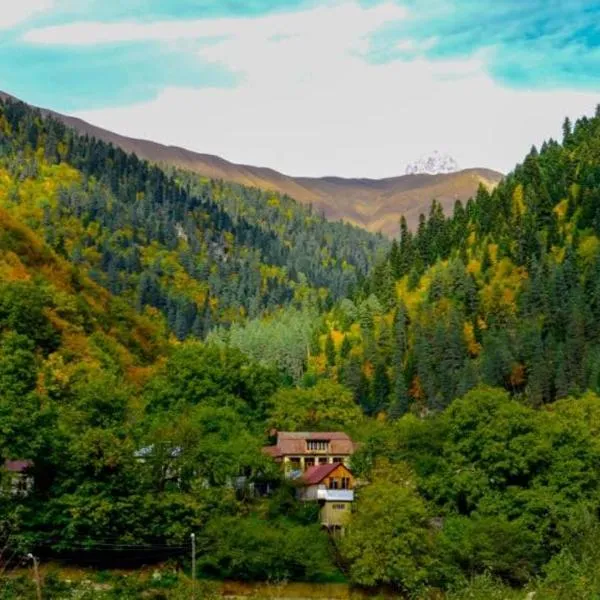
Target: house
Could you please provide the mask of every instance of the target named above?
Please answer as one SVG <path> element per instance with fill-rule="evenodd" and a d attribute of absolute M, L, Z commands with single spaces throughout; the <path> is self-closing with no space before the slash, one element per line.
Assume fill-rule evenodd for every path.
<path fill-rule="evenodd" d="M 320 506 L 320 523 L 329 530 L 343 532 L 349 518 L 354 497 L 355 478 L 347 466 L 342 463 L 328 463 L 309 467 L 298 480 L 298 498 L 303 501 L 317 501 Z"/>
<path fill-rule="evenodd" d="M 355 449 L 355 445 L 348 435 L 342 432 L 275 432 L 277 437 L 275 445 L 264 447 L 263 451 L 272 457 L 283 466 L 286 476 L 290 478 L 296 478 L 309 469 L 315 466 L 330 464 L 343 464 L 348 468 L 350 459 Z"/>
<path fill-rule="evenodd" d="M 166 485 L 171 484 L 179 487 L 181 478 L 180 467 L 178 463 L 183 451 L 181 447 L 177 446 L 173 447 L 168 444 L 161 443 L 156 446 L 153 444 L 141 448 L 134 452 L 134 458 L 141 464 L 147 464 L 154 465 L 161 489 L 164 489 Z"/>
<path fill-rule="evenodd" d="M 134 458 L 141 464 L 147 465 L 153 469 L 160 489 L 164 490 L 169 486 L 181 489 L 185 479 L 196 479 L 195 484 L 205 489 L 211 488 L 211 483 L 208 478 L 198 478 L 198 470 L 188 465 L 186 470 L 182 460 L 184 453 L 184 448 L 180 446 L 174 446 L 169 443 L 159 443 L 143 447 L 134 452 Z M 254 494 L 254 482 L 250 481 L 251 473 L 249 468 L 242 468 L 237 477 L 226 477 L 223 483 L 237 492 Z"/>
<path fill-rule="evenodd" d="M 22 460 L 6 460 L 4 463 L 4 470 L 8 475 L 7 479 L 9 488 L 9 493 L 13 496 L 26 496 L 32 491 L 34 483 L 34 479 L 30 472 L 34 462 L 30 460 Z"/>

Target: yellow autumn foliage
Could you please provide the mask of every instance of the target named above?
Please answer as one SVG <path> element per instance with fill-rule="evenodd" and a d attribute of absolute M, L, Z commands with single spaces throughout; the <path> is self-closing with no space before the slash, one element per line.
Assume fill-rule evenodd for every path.
<path fill-rule="evenodd" d="M 500 311 L 515 315 L 517 310 L 516 301 L 516 297 L 520 289 L 522 284 L 528 277 L 527 270 L 523 267 L 517 267 L 509 258 L 504 258 L 491 270 L 492 276 L 488 283 L 481 291 L 482 306 L 486 314 Z"/>
<path fill-rule="evenodd" d="M 334 343 L 335 348 L 338 349 L 341 345 L 342 342 L 344 338 L 344 334 L 340 331 L 335 329 L 330 330 L 330 334 Z"/>
<path fill-rule="evenodd" d="M 481 350 L 481 344 L 478 343 L 475 337 L 473 323 L 469 322 L 465 322 L 463 328 L 463 334 L 465 342 L 467 346 L 467 350 L 472 357 L 476 357 L 480 354 Z"/>
<path fill-rule="evenodd" d="M 557 217 L 559 221 L 563 221 L 566 216 L 569 203 L 568 199 L 564 199 L 555 206 L 553 210 Z"/>
<path fill-rule="evenodd" d="M 524 200 L 523 185 L 519 183 L 515 188 L 513 192 L 512 199 L 511 211 L 514 219 L 517 220 L 522 217 L 526 210 L 526 208 Z"/>
<path fill-rule="evenodd" d="M 592 265 L 596 260 L 600 246 L 600 240 L 594 235 L 589 235 L 581 240 L 577 252 L 580 257 L 587 266 Z"/>

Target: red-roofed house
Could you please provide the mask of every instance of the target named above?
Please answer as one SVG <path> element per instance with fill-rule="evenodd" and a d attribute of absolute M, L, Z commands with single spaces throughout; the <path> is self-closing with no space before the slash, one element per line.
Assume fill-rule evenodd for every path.
<path fill-rule="evenodd" d="M 262 450 L 283 465 L 286 473 L 289 477 L 297 477 L 307 470 L 314 466 L 328 464 L 337 464 L 342 463 L 348 466 L 350 458 L 354 451 L 355 445 L 348 435 L 342 432 L 277 432 L 277 440 L 275 445 L 266 447 Z"/>
<path fill-rule="evenodd" d="M 300 486 L 299 493 L 300 499 L 306 501 L 316 501 L 321 505 L 320 516 L 321 524 L 331 530 L 343 530 L 351 513 L 351 504 L 354 499 L 354 490 L 355 480 L 350 470 L 342 463 L 327 463 L 308 468 L 298 480 Z"/>

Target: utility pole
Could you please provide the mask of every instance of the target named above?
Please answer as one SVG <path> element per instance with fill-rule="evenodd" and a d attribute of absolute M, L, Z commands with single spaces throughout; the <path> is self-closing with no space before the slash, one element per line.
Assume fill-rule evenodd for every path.
<path fill-rule="evenodd" d="M 192 600 L 195 600 L 196 596 L 196 551 L 195 534 L 193 533 L 191 534 L 192 556 L 192 574 L 191 572 L 192 580 Z M 42 599 L 37 599 L 40 600 Z"/>
<path fill-rule="evenodd" d="M 36 585 L 37 600 L 42 600 L 41 584 L 40 579 L 38 565 L 39 567 L 38 559 L 32 554 L 30 553 L 26 556 L 33 561 L 34 576 Z"/>

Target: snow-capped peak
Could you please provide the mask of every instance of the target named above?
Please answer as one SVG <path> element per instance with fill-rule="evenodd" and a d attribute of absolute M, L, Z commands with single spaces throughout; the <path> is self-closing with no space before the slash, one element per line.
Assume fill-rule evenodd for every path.
<path fill-rule="evenodd" d="M 408 164 L 405 172 L 407 175 L 414 174 L 444 174 L 459 171 L 460 167 L 454 158 L 447 154 L 443 154 L 436 150 L 431 155 L 422 157 L 415 161 Z"/>

